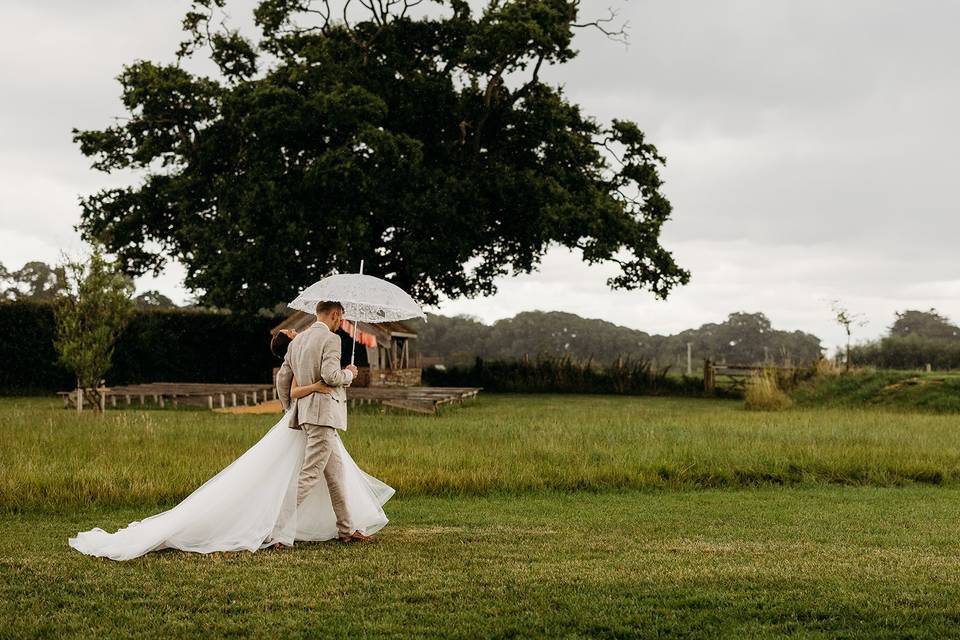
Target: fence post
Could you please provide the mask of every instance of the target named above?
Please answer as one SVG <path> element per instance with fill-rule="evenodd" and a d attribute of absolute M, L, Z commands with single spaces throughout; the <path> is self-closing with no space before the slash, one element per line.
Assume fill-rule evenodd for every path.
<path fill-rule="evenodd" d="M 714 394 L 715 390 L 715 371 L 712 363 L 710 359 L 704 359 L 704 391 L 709 394 Z"/>
<path fill-rule="evenodd" d="M 687 375 L 692 375 L 692 342 L 686 342 L 687 350 Z"/>
<path fill-rule="evenodd" d="M 82 412 L 83 400 L 83 390 L 78 385 L 76 392 L 76 404 L 78 413 Z"/>

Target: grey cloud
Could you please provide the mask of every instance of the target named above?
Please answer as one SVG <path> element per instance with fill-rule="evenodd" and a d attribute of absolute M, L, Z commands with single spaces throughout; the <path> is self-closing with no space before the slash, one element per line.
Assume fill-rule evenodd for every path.
<path fill-rule="evenodd" d="M 612 3 L 631 24 L 631 46 L 626 49 L 587 29 L 574 42 L 582 54 L 572 63 L 545 73 L 589 113 L 604 121 L 617 116 L 636 120 L 667 157 L 665 190 L 675 206 L 675 217 L 665 228 L 664 241 L 693 273 L 693 283 L 661 303 L 642 293 L 609 292 L 603 284 L 611 269 L 586 266 L 565 250 L 551 251 L 538 274 L 503 279 L 499 295 L 485 300 L 447 302 L 442 311 L 474 313 L 489 320 L 532 308 L 568 310 L 652 331 L 671 332 L 721 318 L 735 310 L 764 310 L 780 327 L 812 331 L 834 343 L 842 338 L 829 318 L 829 299 L 840 298 L 872 318 L 863 335 L 877 335 L 891 320 L 894 309 L 937 307 L 960 321 L 960 268 L 954 254 L 960 226 L 955 190 L 960 142 L 960 82 L 958 78 L 960 4 L 935 0 L 881 0 L 623 1 L 582 3 L 599 16 Z M 75 197 L 128 177 L 109 178 L 91 171 L 70 140 L 70 127 L 102 127 L 121 112 L 115 78 L 123 65 L 139 58 L 169 61 L 180 37 L 179 21 L 188 3 L 34 2 L 23 0 L 0 5 L 0 85 L 6 88 L 0 112 L 0 261 L 10 265 L 41 249 L 52 260 L 58 247 L 77 242 L 70 228 L 79 218 Z M 234 20 L 248 26 L 251 0 L 230 4 Z M 175 270 L 155 284 L 178 298 Z"/>

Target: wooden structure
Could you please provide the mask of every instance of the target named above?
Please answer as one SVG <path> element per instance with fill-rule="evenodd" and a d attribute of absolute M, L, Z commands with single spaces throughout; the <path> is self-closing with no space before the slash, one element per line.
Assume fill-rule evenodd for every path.
<path fill-rule="evenodd" d="M 358 368 L 358 375 L 351 386 L 355 388 L 374 386 L 420 386 L 422 371 L 419 354 L 413 345 L 418 335 L 413 328 L 402 322 L 369 323 L 359 322 L 356 327 L 371 346 L 357 342 L 355 362 Z M 297 311 L 272 329 L 272 335 L 283 329 L 293 329 L 299 332 L 308 329 L 316 320 L 315 316 Z M 343 365 L 349 364 L 353 326 L 350 322 L 337 331 L 342 341 Z"/>
<path fill-rule="evenodd" d="M 280 413 L 282 410 L 273 385 L 264 384 L 168 383 L 144 384 L 120 386 L 99 389 L 103 409 L 124 406 L 145 406 L 149 403 L 158 408 L 185 406 L 195 406 L 240 413 Z M 469 387 L 427 387 L 375 386 L 371 387 L 351 387 L 347 389 L 348 401 L 352 406 L 378 403 L 390 407 L 402 409 L 424 414 L 434 414 L 441 405 L 458 404 L 477 397 L 481 389 Z M 66 408 L 76 408 L 78 394 L 74 391 L 59 392 Z"/>
<path fill-rule="evenodd" d="M 475 399 L 478 395 L 482 388 L 454 387 L 377 387 L 355 388 L 351 387 L 347 389 L 348 402 L 352 405 L 378 403 L 384 406 L 408 410 L 418 413 L 432 414 L 437 412 L 438 407 L 447 404 L 461 404 L 466 400 Z"/>
<path fill-rule="evenodd" d="M 270 384 L 193 383 L 152 383 L 100 388 L 103 407 L 131 406 L 134 402 L 144 407 L 149 400 L 156 406 L 163 408 L 168 404 L 175 407 L 179 405 L 204 406 L 209 408 L 245 405 L 253 405 L 276 398 L 274 386 Z M 65 408 L 77 407 L 78 392 L 74 391 L 58 393 L 63 399 Z"/>
<path fill-rule="evenodd" d="M 426 414 L 435 414 L 440 406 L 451 404 L 461 404 L 465 401 L 475 399 L 481 390 L 480 388 L 399 387 L 366 387 L 364 388 L 348 388 L 347 393 L 349 406 L 376 404 Z M 283 411 L 279 400 L 270 400 L 261 404 L 222 408 L 215 408 L 214 411 L 226 413 L 261 414 L 278 414 Z"/>
<path fill-rule="evenodd" d="M 744 390 L 749 378 L 761 371 L 772 370 L 780 372 L 785 371 L 792 375 L 796 374 L 796 369 L 789 367 L 781 367 L 766 365 L 744 365 L 721 363 L 716 363 L 708 359 L 704 363 L 704 391 L 712 394 L 720 383 L 734 389 Z"/>

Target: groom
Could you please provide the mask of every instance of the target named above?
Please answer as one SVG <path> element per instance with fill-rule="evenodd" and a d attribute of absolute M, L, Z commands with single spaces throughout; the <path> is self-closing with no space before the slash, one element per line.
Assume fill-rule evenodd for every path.
<path fill-rule="evenodd" d="M 321 479 L 325 479 L 336 518 L 340 542 L 361 542 L 375 539 L 353 528 L 343 481 L 343 462 L 339 446 L 337 430 L 347 430 L 347 412 L 345 387 L 349 386 L 358 370 L 352 364 L 341 370 L 341 338 L 336 332 L 340 325 L 344 309 L 339 302 L 319 302 L 316 309 L 317 321 L 307 330 L 298 334 L 290 344 L 276 380 L 278 396 L 285 411 L 291 403 L 290 393 L 294 378 L 298 386 L 322 382 L 333 388 L 330 393 L 316 393 L 294 400 L 295 411 L 290 428 L 301 429 L 306 433 L 306 447 L 303 464 L 298 481 L 297 503 L 298 507 Z"/>

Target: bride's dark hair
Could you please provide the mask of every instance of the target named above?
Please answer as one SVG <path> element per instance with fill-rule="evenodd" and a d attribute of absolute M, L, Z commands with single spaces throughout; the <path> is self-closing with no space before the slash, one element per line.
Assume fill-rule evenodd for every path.
<path fill-rule="evenodd" d="M 287 352 L 290 342 L 293 340 L 285 333 L 279 331 L 271 338 L 270 348 L 271 352 L 279 359 L 283 360 Z"/>

